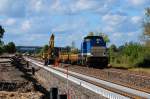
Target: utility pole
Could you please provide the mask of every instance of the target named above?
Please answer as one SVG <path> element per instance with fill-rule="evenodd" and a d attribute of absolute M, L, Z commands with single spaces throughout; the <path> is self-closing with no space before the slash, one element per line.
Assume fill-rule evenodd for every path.
<path fill-rule="evenodd" d="M 69 77 L 68 72 L 69 69 L 67 65 L 67 96 L 68 98 L 66 99 L 70 99 L 69 87 L 69 83 L 68 78 Z"/>

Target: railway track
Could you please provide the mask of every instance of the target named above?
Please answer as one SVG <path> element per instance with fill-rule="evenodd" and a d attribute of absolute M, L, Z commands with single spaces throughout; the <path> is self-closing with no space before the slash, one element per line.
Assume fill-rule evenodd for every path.
<path fill-rule="evenodd" d="M 83 74 L 89 76 L 99 79 L 100 79 L 110 82 L 124 86 L 134 89 L 149 93 L 150 93 L 150 74 L 142 72 L 132 72 L 128 70 L 120 69 L 111 68 L 101 69 L 90 68 L 83 66 L 74 65 L 66 64 L 62 64 L 61 62 L 61 66 L 58 67 L 65 69 L 66 69 L 66 67 L 71 71 L 72 71 Z M 37 60 L 43 63 L 43 61 L 36 58 L 31 57 L 33 58 L 31 59 Z"/>
<path fill-rule="evenodd" d="M 103 80 L 118 84 L 124 86 L 135 89 L 149 93 L 150 93 L 150 74 L 145 74 L 141 75 L 141 73 L 128 71 L 129 70 L 124 70 L 111 68 L 101 69 L 90 68 L 81 66 L 73 65 L 71 65 L 68 67 L 70 71 L 72 71 L 83 74 L 89 76 L 99 79 L 103 79 Z M 60 67 L 63 68 L 67 68 L 64 66 Z M 62 64 L 65 65 L 67 64 Z"/>
<path fill-rule="evenodd" d="M 131 76 L 139 77 L 143 78 L 147 78 L 150 79 L 150 74 L 147 74 L 145 77 L 145 74 L 134 73 L 128 72 L 124 70 L 112 68 L 108 69 L 106 71 L 114 73 L 123 74 L 124 73 L 125 74 L 130 73 Z M 37 63 L 43 64 L 44 61 L 43 61 L 39 59 L 35 58 L 31 57 L 33 58 L 30 57 L 30 58 L 35 60 L 39 62 Z M 81 67 L 83 67 L 82 65 Z M 68 64 L 67 63 L 67 65 L 68 65 Z M 74 66 L 74 65 L 73 64 L 73 66 Z"/>
<path fill-rule="evenodd" d="M 55 73 L 57 75 L 58 75 L 75 83 L 90 90 L 107 98 L 114 99 L 121 99 L 138 98 L 150 98 L 150 94 L 149 93 L 134 89 L 119 85 L 118 85 L 114 83 L 103 80 L 102 80 L 92 77 L 78 73 L 70 71 L 67 72 L 67 70 L 61 68 L 49 66 L 50 67 L 44 66 L 43 67 L 43 63 L 40 62 L 29 58 L 25 57 L 25 61 L 26 60 L 35 65 L 41 68 L 45 69 L 50 72 Z M 69 76 L 66 76 L 67 75 Z"/>

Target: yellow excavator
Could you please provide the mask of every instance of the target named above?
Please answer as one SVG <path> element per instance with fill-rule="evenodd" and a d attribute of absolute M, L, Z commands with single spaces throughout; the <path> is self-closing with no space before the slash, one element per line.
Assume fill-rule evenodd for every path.
<path fill-rule="evenodd" d="M 53 33 L 50 38 L 48 52 L 47 53 L 43 53 L 43 58 L 45 62 L 45 65 L 55 64 L 56 58 L 54 46 L 54 39 L 55 37 Z"/>

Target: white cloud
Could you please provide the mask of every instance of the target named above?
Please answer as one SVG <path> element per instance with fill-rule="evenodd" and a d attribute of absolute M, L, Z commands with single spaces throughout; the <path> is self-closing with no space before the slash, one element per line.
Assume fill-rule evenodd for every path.
<path fill-rule="evenodd" d="M 25 14 L 26 8 L 28 5 L 26 1 L 27 0 L 0 0 L 0 12 L 1 16 L 11 17 L 9 16 L 14 17 L 24 17 L 26 13 Z"/>
<path fill-rule="evenodd" d="M 110 26 L 106 26 L 102 28 L 102 31 L 109 32 L 114 32 L 114 27 Z"/>
<path fill-rule="evenodd" d="M 72 13 L 83 13 L 88 12 L 92 13 L 105 14 L 109 12 L 110 10 L 111 12 L 112 6 L 113 6 L 117 4 L 118 2 L 118 0 L 73 0 L 77 2 L 75 2 L 71 4 L 70 4 L 69 8 Z"/>
<path fill-rule="evenodd" d="M 148 0 L 128 0 L 129 3 L 135 6 L 137 6 L 145 4 Z"/>
<path fill-rule="evenodd" d="M 31 9 L 38 12 L 42 10 L 43 6 L 42 0 L 31 0 L 31 2 L 29 2 L 30 4 Z"/>
<path fill-rule="evenodd" d="M 61 5 L 60 0 L 56 0 L 50 5 L 52 5 L 51 8 L 54 9 L 60 9 Z"/>
<path fill-rule="evenodd" d="M 78 0 L 73 8 L 77 10 L 83 10 L 94 9 L 97 5 L 99 3 L 94 0 Z"/>
<path fill-rule="evenodd" d="M 64 32 L 77 31 L 82 28 L 84 28 L 82 30 L 87 27 L 85 26 L 88 26 L 87 21 L 87 20 L 82 18 L 78 18 L 78 20 L 75 19 L 75 21 L 72 17 L 72 19 L 69 19 L 62 24 L 57 25 L 54 27 L 52 27 L 52 32 Z"/>
<path fill-rule="evenodd" d="M 10 25 L 14 25 L 16 22 L 16 20 L 12 18 L 10 18 L 6 20 L 5 24 L 9 26 Z"/>
<path fill-rule="evenodd" d="M 119 42 L 120 41 L 124 41 L 120 38 L 127 37 L 134 35 L 136 30 L 139 29 L 139 25 L 142 19 L 137 9 L 139 6 L 142 7 L 142 11 L 144 10 L 144 6 L 140 6 L 148 3 L 148 0 L 0 0 L 0 24 L 6 26 L 7 31 L 6 35 L 7 35 L 11 38 L 12 35 L 19 35 L 20 32 L 20 37 L 26 41 L 30 42 L 34 42 L 36 41 L 35 37 L 39 39 L 41 36 L 43 40 L 48 41 L 41 35 L 46 35 L 51 32 L 56 32 L 63 34 L 61 38 L 63 39 L 59 42 L 64 41 L 64 44 L 68 43 L 71 40 L 81 40 L 82 36 L 84 36 L 90 31 L 94 31 L 102 29 L 102 31 L 108 33 L 111 38 L 116 38 L 115 40 Z M 131 6 L 135 6 L 136 13 L 133 12 L 129 10 Z M 70 35 L 67 40 L 63 40 L 65 39 L 66 35 Z M 30 33 L 33 33 L 30 38 Z M 126 3 L 126 5 L 122 5 L 122 4 Z M 23 38 L 24 36 L 28 39 Z M 122 10 L 122 13 L 118 13 L 121 12 Z"/>
<path fill-rule="evenodd" d="M 30 29 L 31 25 L 31 24 L 29 20 L 25 20 L 22 24 L 21 27 L 22 31 L 28 31 Z"/>
<path fill-rule="evenodd" d="M 10 26 L 15 25 L 16 21 L 14 18 L 9 18 L 5 19 L 0 19 L 0 24 L 6 26 Z"/>
<path fill-rule="evenodd" d="M 126 16 L 122 16 L 117 14 L 112 15 L 114 14 L 107 14 L 102 17 L 102 21 L 103 21 L 110 25 L 115 26 L 120 24 L 125 21 L 127 17 Z"/>
<path fill-rule="evenodd" d="M 137 34 L 134 32 L 130 32 L 126 34 L 130 37 L 131 37 Z"/>
<path fill-rule="evenodd" d="M 25 40 L 29 42 L 33 42 L 35 40 L 40 40 L 46 37 L 46 35 L 42 34 L 32 33 L 34 34 L 26 35 L 26 36 Z"/>
<path fill-rule="evenodd" d="M 118 38 L 121 39 L 123 35 L 123 33 L 116 33 L 118 32 L 112 34 L 112 38 L 116 38 L 114 39 L 118 40 Z"/>
<path fill-rule="evenodd" d="M 43 45 L 48 44 L 49 36 L 50 35 L 42 34 L 31 33 L 30 35 L 28 34 L 17 35 L 17 39 L 11 39 L 15 42 L 17 42 L 17 45 L 21 45 L 22 47 L 22 45 L 27 46 L 31 45 L 35 46 L 39 46 Z M 43 44 L 39 44 L 39 41 L 43 42 L 41 43 Z M 45 40 L 43 40 L 44 37 Z M 24 42 L 26 43 L 23 43 Z"/>
<path fill-rule="evenodd" d="M 70 25 L 67 24 L 64 24 L 57 26 L 52 29 L 52 32 L 60 32 L 67 31 L 68 30 L 68 26 Z"/>
<path fill-rule="evenodd" d="M 131 19 L 132 22 L 136 24 L 140 23 L 138 24 L 140 24 L 142 20 L 142 17 L 140 16 L 133 16 Z"/>
<path fill-rule="evenodd" d="M 36 3 L 33 2 L 31 6 L 34 6 L 31 8 L 36 10 L 35 7 L 36 9 L 36 4 L 38 5 L 39 3 L 40 7 L 40 11 L 42 8 L 42 11 L 44 11 L 50 14 L 74 14 L 83 13 L 87 11 L 88 12 L 93 12 L 104 13 L 105 11 L 105 14 L 108 10 L 109 9 L 113 6 L 111 5 L 116 3 L 113 3 L 117 0 L 113 1 L 115 0 L 109 0 L 103 1 L 105 0 L 101 1 L 103 0 L 99 1 L 101 0 L 53 0 L 45 2 L 42 2 L 45 0 L 41 1 L 43 0 L 40 0 L 40 4 L 39 2 L 38 4 L 39 0 L 38 1 L 34 0 L 31 1 L 36 1 Z M 39 10 L 39 5 L 38 8 Z"/>

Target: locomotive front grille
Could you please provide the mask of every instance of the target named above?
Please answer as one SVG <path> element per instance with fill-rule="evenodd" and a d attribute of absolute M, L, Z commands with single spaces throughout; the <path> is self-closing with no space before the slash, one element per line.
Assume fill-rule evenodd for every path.
<path fill-rule="evenodd" d="M 92 47 L 91 52 L 91 54 L 94 56 L 98 56 L 96 57 L 100 56 L 98 57 L 103 56 L 107 56 L 106 48 L 104 47 Z"/>

